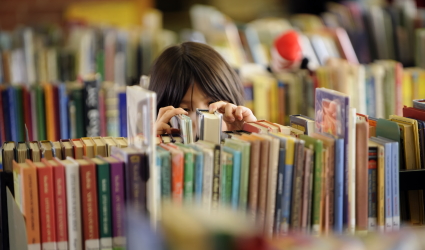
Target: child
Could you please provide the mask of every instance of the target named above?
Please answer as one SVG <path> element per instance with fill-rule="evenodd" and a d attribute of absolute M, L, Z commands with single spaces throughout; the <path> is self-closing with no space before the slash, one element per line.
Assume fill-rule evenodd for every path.
<path fill-rule="evenodd" d="M 190 42 L 186 42 L 179 45 L 173 46 L 167 49 L 157 58 L 152 67 L 149 89 L 157 93 L 157 99 L 158 115 L 155 125 L 157 134 L 170 133 L 170 127 L 169 122 L 172 117 L 179 114 L 184 114 L 189 116 L 193 121 L 193 131 L 196 131 L 196 108 L 203 109 L 208 109 L 212 113 L 216 111 L 223 113 L 223 130 L 237 130 L 242 129 L 243 123 L 257 120 L 250 109 L 242 106 L 244 101 L 243 95 L 244 91 L 240 79 L 236 73 L 214 49 L 207 45 L 200 43 Z"/>

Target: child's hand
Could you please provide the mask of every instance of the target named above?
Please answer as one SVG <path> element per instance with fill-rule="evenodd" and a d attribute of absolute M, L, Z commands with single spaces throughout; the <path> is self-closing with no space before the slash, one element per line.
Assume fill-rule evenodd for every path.
<path fill-rule="evenodd" d="M 228 131 L 237 130 L 241 130 L 245 122 L 250 122 L 257 121 L 256 117 L 255 117 L 250 109 L 246 107 L 242 106 L 237 106 L 233 104 L 222 101 L 218 101 L 209 105 L 209 112 L 213 114 L 216 110 L 223 114 L 223 120 L 226 122 L 227 128 L 223 129 Z"/>
<path fill-rule="evenodd" d="M 183 114 L 188 115 L 188 112 L 181 108 L 175 108 L 172 106 L 168 106 L 160 109 L 155 123 L 155 127 L 157 135 L 163 134 L 166 133 L 171 134 L 171 128 L 169 124 L 168 124 L 172 117 L 176 115 Z"/>

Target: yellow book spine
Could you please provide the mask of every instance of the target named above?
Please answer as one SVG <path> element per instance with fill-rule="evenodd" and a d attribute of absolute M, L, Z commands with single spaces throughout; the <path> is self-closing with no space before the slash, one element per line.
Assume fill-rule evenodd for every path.
<path fill-rule="evenodd" d="M 403 92 L 403 105 L 410 106 L 411 106 L 412 98 L 412 76 L 410 72 L 404 71 L 403 74 L 403 80 L 402 84 Z"/>

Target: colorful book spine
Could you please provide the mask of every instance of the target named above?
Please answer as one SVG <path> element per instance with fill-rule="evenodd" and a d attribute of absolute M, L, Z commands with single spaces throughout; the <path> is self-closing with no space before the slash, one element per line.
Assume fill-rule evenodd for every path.
<path fill-rule="evenodd" d="M 22 89 L 22 93 L 24 120 L 24 124 L 26 125 L 28 133 L 28 137 L 30 141 L 36 140 L 33 137 L 33 132 L 32 128 L 33 128 L 31 104 L 32 102 L 32 97 L 28 89 L 29 88 L 23 87 Z M 1 119 L 0 121 L 0 124 L 4 124 L 1 121 Z M 2 114 L 0 113 L 0 120 L 1 118 Z"/>
<path fill-rule="evenodd" d="M 72 102 L 70 102 L 70 114 L 73 113 L 75 114 L 75 137 L 73 137 L 71 133 L 71 138 L 81 138 L 86 136 L 85 130 L 84 127 L 84 110 L 83 99 L 83 90 L 79 88 L 75 89 L 71 90 L 71 96 Z M 72 112 L 71 113 L 71 109 L 76 109 Z M 70 120 L 70 124 L 72 124 L 72 120 Z M 61 139 L 65 139 L 67 138 L 63 138 Z"/>
<path fill-rule="evenodd" d="M 377 227 L 377 162 L 378 160 L 377 155 L 377 151 L 376 147 L 369 147 L 368 160 L 368 231 L 375 231 Z"/>
<path fill-rule="evenodd" d="M 125 92 L 121 92 L 118 94 L 119 112 L 119 120 L 120 136 L 123 137 L 127 137 L 127 109 L 126 94 Z"/>
<path fill-rule="evenodd" d="M 213 151 L 210 149 L 203 149 L 204 154 L 203 173 L 203 187 L 202 194 L 203 198 L 203 203 L 205 207 L 209 212 L 211 208 L 213 189 L 213 169 L 214 163 L 213 165 L 214 160 Z"/>
<path fill-rule="evenodd" d="M 15 141 L 17 143 L 19 139 L 18 136 L 17 115 L 16 105 L 14 100 L 15 98 L 15 91 L 14 87 L 10 86 L 6 89 L 6 91 L 5 100 L 7 104 L 7 105 L 3 107 L 7 110 L 8 110 L 6 120 L 8 120 L 9 130 L 10 136 L 11 134 L 10 139 L 11 141 Z"/>
<path fill-rule="evenodd" d="M 40 140 L 45 140 L 47 139 L 46 130 L 46 125 L 45 106 L 45 102 L 44 91 L 43 86 L 39 85 L 38 84 L 35 88 L 36 109 L 37 119 L 37 133 L 38 137 L 37 140 L 42 141 Z"/>
<path fill-rule="evenodd" d="M 334 190 L 335 194 L 334 199 L 334 233 L 343 233 L 343 202 L 344 180 L 344 139 L 335 139 L 335 175 Z"/>
<path fill-rule="evenodd" d="M 220 181 L 221 161 L 221 149 L 220 145 L 217 145 L 214 149 L 214 156 L 213 177 L 213 184 L 212 189 L 213 187 L 212 202 L 212 210 L 213 210 L 217 211 L 218 209 L 220 193 Z"/>
<path fill-rule="evenodd" d="M 232 182 L 231 189 L 231 205 L 233 209 L 237 209 L 239 204 L 240 179 L 241 175 L 241 152 L 226 146 L 224 146 L 223 149 L 226 152 L 232 154 L 233 158 L 232 163 L 232 179 L 231 184 Z"/>
<path fill-rule="evenodd" d="M 80 169 L 81 191 L 81 199 L 83 230 L 83 244 L 85 249 L 99 249 L 99 228 L 98 205 L 97 203 L 98 197 L 96 175 L 96 165 L 90 162 L 79 160 L 77 160 L 79 164 Z"/>
<path fill-rule="evenodd" d="M 48 163 L 46 159 L 41 159 L 45 166 L 39 167 L 37 165 L 37 171 L 39 194 L 39 207 L 41 212 L 40 215 L 40 219 L 41 225 L 40 229 L 41 235 L 42 249 L 52 249 L 56 248 L 57 240 L 56 229 L 57 221 L 55 215 L 55 206 L 54 187 L 53 178 L 54 180 L 54 175 L 52 166 Z"/>
<path fill-rule="evenodd" d="M 124 197 L 125 192 L 124 185 L 125 181 L 124 176 L 124 163 L 121 161 L 110 161 L 111 191 L 111 201 L 112 223 L 113 250 L 121 250 L 125 249 L 125 236 L 124 219 L 125 195 Z"/>
<path fill-rule="evenodd" d="M 295 151 L 296 149 L 294 164 L 294 168 L 292 188 L 292 203 L 291 207 L 292 211 L 291 216 L 291 228 L 295 231 L 299 231 L 301 227 L 301 212 L 302 190 L 302 181 L 304 162 L 304 141 L 300 140 L 295 144 Z"/>
<path fill-rule="evenodd" d="M 292 138 L 287 138 L 286 143 L 286 155 L 285 160 L 286 158 L 284 173 L 284 184 L 283 188 L 282 209 L 282 214 L 281 233 L 286 234 L 289 232 L 289 227 L 291 215 L 291 196 L 292 192 L 293 172 L 294 163 L 295 145 L 295 140 L 292 140 Z"/>
<path fill-rule="evenodd" d="M 399 178 L 399 146 L 398 142 L 393 142 L 392 145 L 392 178 L 393 178 L 392 182 L 393 194 L 392 192 L 393 214 L 393 230 L 399 230 L 400 228 L 400 199 Z"/>
<path fill-rule="evenodd" d="M 280 231 L 281 220 L 282 210 L 283 184 L 284 186 L 284 176 L 285 162 L 286 152 L 285 148 L 280 148 L 279 151 L 278 173 L 277 177 L 277 181 L 276 202 L 275 212 L 274 223 L 274 228 L 273 230 L 275 235 L 278 235 Z"/>
<path fill-rule="evenodd" d="M 45 95 L 45 104 L 46 124 L 47 140 L 53 141 L 57 141 L 56 134 L 56 125 L 55 127 L 56 122 L 54 110 L 54 99 L 53 86 L 50 84 L 46 84 L 42 87 L 44 87 Z"/>
<path fill-rule="evenodd" d="M 161 162 L 161 170 L 160 174 L 161 184 L 161 197 L 164 199 L 171 199 L 171 182 L 172 184 L 171 177 L 171 155 L 170 153 L 159 146 L 157 146 L 157 156 L 160 158 Z"/>
<path fill-rule="evenodd" d="M 184 201 L 190 204 L 191 203 L 193 199 L 194 181 L 194 157 L 193 152 L 189 151 L 185 151 L 187 152 L 184 152 L 184 178 L 183 193 L 183 197 Z"/>
<path fill-rule="evenodd" d="M 7 141 L 6 132 L 5 114 L 4 110 L 3 97 L 3 93 L 2 95 L 3 90 L 4 89 L 0 88 L 0 142 L 2 146 L 4 142 Z"/>
<path fill-rule="evenodd" d="M 79 166 L 77 162 L 68 156 L 67 159 L 60 162 L 65 166 L 66 189 L 67 207 L 68 221 L 68 234 L 69 250 L 81 250 L 83 249 L 81 233 L 82 232 L 81 217 L 81 203 Z"/>
<path fill-rule="evenodd" d="M 24 121 L 23 102 L 23 95 L 22 86 L 16 86 L 12 87 L 15 89 L 15 94 L 13 99 L 15 110 L 16 121 L 17 131 L 18 141 L 25 141 L 24 128 Z"/>
<path fill-rule="evenodd" d="M 195 156 L 195 161 L 194 186 L 194 193 L 195 203 L 197 204 L 201 204 L 202 200 L 203 182 L 203 172 L 204 156 L 202 152 L 197 148 L 192 148 L 196 151 Z"/>
<path fill-rule="evenodd" d="M 36 168 L 31 161 L 27 159 L 25 163 L 30 166 L 21 168 L 21 179 L 22 187 L 21 185 L 22 207 L 23 215 L 25 216 L 25 220 L 27 232 L 28 249 L 40 249 L 41 238 L 40 235 L 40 222 L 39 203 L 39 199 L 37 181 L 37 173 Z"/>
<path fill-rule="evenodd" d="M 98 79 L 94 76 L 89 79 L 84 80 L 84 89 L 83 93 L 84 107 L 84 117 L 85 133 L 87 137 L 94 137 L 100 135 L 100 124 L 99 105 L 98 101 L 99 93 Z"/>
<path fill-rule="evenodd" d="M 112 249 L 112 239 L 111 204 L 111 186 L 110 171 L 110 167 L 109 163 L 101 159 L 95 159 L 97 174 L 98 203 L 99 213 L 99 227 L 100 245 L 100 249 Z"/>
<path fill-rule="evenodd" d="M 57 158 L 55 161 L 58 165 L 53 167 L 53 174 L 54 178 L 53 180 L 55 196 L 54 202 L 55 206 L 56 224 L 57 246 L 59 250 L 67 250 L 68 248 L 67 210 L 66 184 L 65 177 L 65 168 Z"/>
<path fill-rule="evenodd" d="M 60 114 L 60 110 L 59 91 L 58 87 L 56 84 L 52 84 L 53 100 L 53 115 L 55 123 L 54 122 L 55 130 L 55 141 L 58 141 L 60 138 L 61 140 L 61 129 Z"/>
<path fill-rule="evenodd" d="M 66 92 L 66 88 L 65 84 L 59 84 L 58 87 L 59 110 L 60 126 L 60 138 L 62 139 L 66 139 L 71 138 L 69 132 L 69 126 L 68 105 L 68 96 Z"/>
<path fill-rule="evenodd" d="M 225 206 L 229 206 L 231 204 L 232 186 L 232 176 L 233 172 L 232 168 L 233 160 L 233 155 L 230 153 L 225 152 L 223 148 L 221 163 L 220 180 L 220 206 L 225 207 Z"/>

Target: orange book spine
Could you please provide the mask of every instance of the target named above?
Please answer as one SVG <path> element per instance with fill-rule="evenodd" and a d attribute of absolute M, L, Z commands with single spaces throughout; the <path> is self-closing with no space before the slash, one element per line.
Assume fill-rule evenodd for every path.
<path fill-rule="evenodd" d="M 93 163 L 88 163 L 84 165 L 80 165 L 81 192 L 82 211 L 83 225 L 83 241 L 86 249 L 91 249 L 91 247 L 99 247 L 99 227 L 98 214 L 97 195 L 96 172 L 96 165 Z"/>
<path fill-rule="evenodd" d="M 53 88 L 51 84 L 46 84 L 44 85 L 45 97 L 45 106 L 46 122 L 47 140 L 53 141 L 57 141 L 56 134 L 56 128 L 55 123 L 56 121 L 53 107 L 54 103 Z"/>
<path fill-rule="evenodd" d="M 39 196 L 39 206 L 41 213 L 40 212 L 41 231 L 41 240 L 43 245 L 43 249 L 45 248 L 45 243 L 47 243 L 46 245 L 53 245 L 53 248 L 56 241 L 56 222 L 54 210 L 54 196 L 53 173 L 53 169 L 47 162 L 43 157 L 42 162 L 46 165 L 42 167 L 37 167 L 38 184 Z"/>
<path fill-rule="evenodd" d="M 41 238 L 40 235 L 40 229 L 39 206 L 38 188 L 37 181 L 37 171 L 35 166 L 31 160 L 27 159 L 26 162 L 30 167 L 21 167 L 21 176 L 22 184 L 21 188 L 22 192 L 22 210 L 25 217 L 26 228 L 27 232 L 27 240 L 29 249 L 33 249 L 35 248 L 40 249 Z"/>
<path fill-rule="evenodd" d="M 161 147 L 171 152 L 172 160 L 172 166 L 171 171 L 172 179 L 171 177 L 172 184 L 171 182 L 172 199 L 173 201 L 179 203 L 177 204 L 182 204 L 183 199 L 183 195 L 184 173 L 184 159 L 183 155 L 176 152 L 176 148 L 172 147 L 171 148 L 172 144 L 164 145 L 166 144 L 161 144 Z"/>
<path fill-rule="evenodd" d="M 64 166 L 58 161 L 60 160 L 55 159 L 55 160 L 58 165 L 53 167 L 54 182 L 55 202 L 56 226 L 56 230 L 58 249 L 65 249 L 60 246 L 65 245 L 66 247 L 68 240 L 68 234 L 67 230 L 68 226 L 67 224 L 66 195 L 65 170 Z"/>

